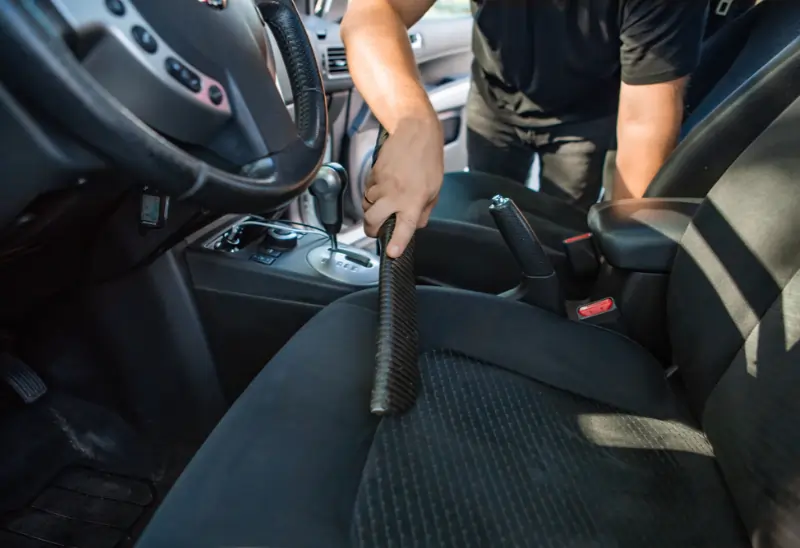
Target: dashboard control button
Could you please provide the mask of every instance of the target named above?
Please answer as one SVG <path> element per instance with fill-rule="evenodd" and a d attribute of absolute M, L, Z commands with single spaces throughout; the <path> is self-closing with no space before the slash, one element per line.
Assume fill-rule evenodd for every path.
<path fill-rule="evenodd" d="M 275 262 L 276 258 L 259 254 L 254 254 L 256 255 L 251 256 L 250 260 L 262 264 L 267 265 L 271 265 Z"/>
<path fill-rule="evenodd" d="M 201 82 L 199 77 L 194 73 L 188 69 L 184 69 L 181 73 L 181 82 L 192 91 L 197 92 L 201 91 Z"/>
<path fill-rule="evenodd" d="M 174 77 L 177 77 L 183 67 L 183 66 L 180 62 L 173 58 L 169 57 L 166 61 L 166 68 L 168 73 Z"/>
<path fill-rule="evenodd" d="M 223 93 L 221 89 L 216 85 L 212 85 L 209 89 L 208 93 L 210 101 L 215 105 L 221 105 L 223 98 Z"/>
<path fill-rule="evenodd" d="M 170 57 L 166 59 L 165 64 L 167 72 L 180 83 L 189 89 L 194 92 L 199 92 L 202 87 L 200 77 L 175 58 Z"/>
<path fill-rule="evenodd" d="M 158 44 L 152 34 L 144 28 L 138 25 L 133 27 L 132 34 L 135 40 L 145 52 L 152 54 L 156 52 L 158 48 Z"/>
<path fill-rule="evenodd" d="M 126 11 L 125 6 L 121 0 L 106 0 L 105 3 L 108 10 L 113 14 L 120 17 L 124 15 Z"/>

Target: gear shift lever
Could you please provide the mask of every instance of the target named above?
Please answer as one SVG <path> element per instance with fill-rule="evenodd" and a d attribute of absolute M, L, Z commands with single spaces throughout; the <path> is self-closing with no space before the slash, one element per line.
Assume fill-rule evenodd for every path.
<path fill-rule="evenodd" d="M 346 170 L 338 163 L 326 163 L 321 166 L 309 189 L 315 203 L 315 208 L 318 218 L 331 242 L 313 247 L 307 254 L 307 261 L 318 273 L 327 278 L 352 287 L 367 287 L 377 285 L 379 273 L 379 257 L 373 252 L 345 244 L 340 246 L 337 241 L 337 236 L 343 225 L 343 195 L 346 189 L 348 178 Z"/>
<path fill-rule="evenodd" d="M 343 219 L 343 197 L 348 181 L 347 171 L 339 163 L 326 163 L 321 166 L 310 188 L 310 193 L 314 197 L 316 213 L 331 242 L 332 250 L 338 250 L 337 236 L 342 227 Z"/>

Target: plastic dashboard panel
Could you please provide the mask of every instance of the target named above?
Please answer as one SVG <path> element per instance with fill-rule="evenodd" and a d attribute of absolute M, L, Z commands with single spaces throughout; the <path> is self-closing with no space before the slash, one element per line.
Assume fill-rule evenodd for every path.
<path fill-rule="evenodd" d="M 6 88 L 0 85 L 0 148 L 3 152 L 0 156 L 0 228 L 6 226 L 32 201 L 41 194 L 80 183 L 83 177 L 106 167 L 102 160 L 50 125 L 38 120 L 27 111 Z"/>

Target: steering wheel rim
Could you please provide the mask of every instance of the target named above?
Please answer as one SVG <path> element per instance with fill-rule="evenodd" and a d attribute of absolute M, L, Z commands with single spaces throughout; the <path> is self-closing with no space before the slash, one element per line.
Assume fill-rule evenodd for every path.
<path fill-rule="evenodd" d="M 0 44 L 4 48 L 3 80 L 48 115 L 76 133 L 95 150 L 136 175 L 139 180 L 178 199 L 192 199 L 213 210 L 250 212 L 267 211 L 284 205 L 306 189 L 324 158 L 327 135 L 327 104 L 317 61 L 299 15 L 291 0 L 255 0 L 252 17 L 261 17 L 272 32 L 286 65 L 295 101 L 294 136 L 284 136 L 277 150 L 268 150 L 268 154 L 244 164 L 236 174 L 211 165 L 176 144 L 141 119 L 97 81 L 76 55 L 52 20 L 43 19 L 54 15 L 42 11 L 39 4 L 24 0 L 20 3 L 5 3 L 0 9 Z M 248 55 L 257 61 L 269 47 L 265 28 L 262 41 L 256 34 L 253 43 L 241 41 L 253 51 L 236 50 L 227 55 Z M 274 90 L 272 101 L 280 95 L 266 61 L 263 78 L 270 83 L 258 82 L 259 92 Z M 240 18 L 252 27 L 250 15 L 238 13 L 221 20 L 235 32 Z M 223 92 L 229 110 L 237 93 L 236 80 L 230 79 Z M 211 10 L 209 6 L 195 0 L 190 0 L 185 9 Z M 248 105 L 240 101 L 239 106 L 244 115 L 250 115 Z M 103 5 L 103 0 L 79 0 Z M 279 107 L 289 116 L 282 99 Z M 129 0 L 127 10 L 136 9 Z M 269 105 L 273 113 L 279 112 L 274 105 Z M 269 136 L 264 132 L 265 144 Z"/>

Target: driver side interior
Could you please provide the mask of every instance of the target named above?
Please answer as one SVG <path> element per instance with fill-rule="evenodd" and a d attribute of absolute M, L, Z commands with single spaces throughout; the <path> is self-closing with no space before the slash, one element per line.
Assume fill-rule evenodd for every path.
<path fill-rule="evenodd" d="M 697 546 L 797 546 L 797 441 L 790 424 L 796 416 L 796 275 L 800 267 L 796 224 L 800 96 L 800 5 L 780 0 L 765 0 L 715 32 L 690 94 L 683 141 L 642 200 L 597 204 L 588 215 L 562 207 L 550 231 L 516 245 L 489 208 L 496 194 L 509 198 L 532 221 L 541 197 L 517 182 L 487 179 L 452 168 L 435 219 L 417 235 L 415 257 L 420 383 L 415 405 L 406 415 L 380 418 L 368 412 L 374 373 L 380 256 L 371 240 L 348 236 L 347 208 L 341 197 L 365 174 L 319 162 L 304 180 L 272 207 L 247 209 L 260 188 L 245 184 L 247 198 L 210 208 L 203 193 L 172 197 L 141 173 L 123 149 L 111 155 L 78 126 L 68 125 L 19 80 L 19 59 L 0 61 L 0 173 L 0 448 L 0 545 L 13 547 L 310 546 L 502 545 Z M 332 131 L 350 127 L 361 107 L 341 101 L 347 78 L 330 78 L 329 47 L 336 47 L 335 20 L 298 6 L 312 48 L 307 58 L 321 65 Z M 379 127 L 367 110 L 348 147 L 334 140 L 322 160 L 371 157 Z M 264 54 L 291 112 L 303 109 L 284 78 L 298 67 Z M 115 15 L 115 2 L 97 1 L 108 21 L 128 21 L 133 6 L 150 17 L 161 3 L 123 0 L 126 16 Z M 177 38 L 169 46 L 218 81 L 233 103 L 230 83 Z M 227 164 L 198 145 L 165 139 L 223 172 Z M 558 277 L 532 282 L 530 258 L 542 252 Z M 240 8 L 222 10 L 190 0 L 179 8 L 234 19 Z M 441 20 L 419 30 L 427 47 L 438 34 L 424 29 L 456 24 Z M 295 215 L 304 200 L 314 211 L 314 227 Z M 261 161 L 253 176 L 267 178 L 273 167 Z M 192 170 L 181 171 L 190 186 L 200 179 Z M 209 148 L 227 151 L 224 138 Z M 453 167 L 464 160 L 453 147 Z"/>

